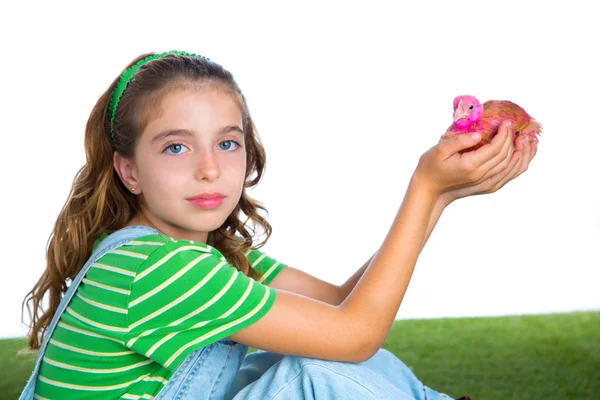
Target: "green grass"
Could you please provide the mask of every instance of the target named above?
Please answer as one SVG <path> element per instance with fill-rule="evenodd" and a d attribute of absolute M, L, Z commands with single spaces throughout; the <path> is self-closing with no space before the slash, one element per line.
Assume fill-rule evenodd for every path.
<path fill-rule="evenodd" d="M 394 353 L 408 365 L 425 385 L 456 397 L 468 393 L 474 400 L 539 399 L 600 399 L 600 312 L 575 312 L 577 313 L 525 316 L 396 321 L 383 347 Z M 25 339 L 0 339 L 0 399 L 16 399 L 24 385 L 32 368 L 34 356 L 16 356 L 16 352 L 25 346 Z"/>

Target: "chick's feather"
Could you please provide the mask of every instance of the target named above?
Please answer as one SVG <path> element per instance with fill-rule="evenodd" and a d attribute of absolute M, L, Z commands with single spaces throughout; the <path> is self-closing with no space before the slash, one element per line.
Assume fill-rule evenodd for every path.
<path fill-rule="evenodd" d="M 456 97 L 453 102 L 454 110 L 454 121 L 448 129 L 448 131 L 443 137 L 448 138 L 460 134 L 464 134 L 472 132 L 480 132 L 482 136 L 481 140 L 475 145 L 460 152 L 462 153 L 475 150 L 490 142 L 497 133 L 500 125 L 504 120 L 508 120 L 512 121 L 514 126 L 513 133 L 513 141 L 522 135 L 527 135 L 532 139 L 537 135 L 541 135 L 542 127 L 540 123 L 533 118 L 521 107 L 515 103 L 505 100 L 492 100 L 486 101 L 483 105 L 473 96 L 466 95 Z"/>

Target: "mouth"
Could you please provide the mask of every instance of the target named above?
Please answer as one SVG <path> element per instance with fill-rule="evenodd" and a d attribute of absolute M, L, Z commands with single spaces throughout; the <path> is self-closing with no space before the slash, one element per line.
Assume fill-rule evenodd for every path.
<path fill-rule="evenodd" d="M 457 112 L 454 116 L 454 122 L 455 122 L 461 119 L 463 119 L 467 116 L 465 114 Z"/>
<path fill-rule="evenodd" d="M 203 200 L 222 199 L 226 197 L 226 196 L 222 194 L 217 192 L 212 192 L 214 193 L 202 193 L 186 199 L 192 201 L 199 200 Z"/>
<path fill-rule="evenodd" d="M 464 110 L 463 104 L 463 100 L 461 99 L 458 104 L 456 110 L 454 114 L 454 122 L 466 117 L 467 115 Z"/>
<path fill-rule="evenodd" d="M 198 207 L 204 209 L 213 209 L 217 208 L 222 205 L 224 201 L 224 197 L 213 197 L 211 198 L 193 198 L 188 200 L 193 206 Z"/>

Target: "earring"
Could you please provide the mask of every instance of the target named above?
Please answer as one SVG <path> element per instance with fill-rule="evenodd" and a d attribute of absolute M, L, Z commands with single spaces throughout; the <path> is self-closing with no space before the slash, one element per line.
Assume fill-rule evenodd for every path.
<path fill-rule="evenodd" d="M 135 188 L 131 188 L 132 191 L 135 191 Z"/>

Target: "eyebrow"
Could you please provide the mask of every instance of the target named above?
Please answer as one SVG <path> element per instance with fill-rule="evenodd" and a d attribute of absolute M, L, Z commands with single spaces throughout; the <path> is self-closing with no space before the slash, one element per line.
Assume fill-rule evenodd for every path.
<path fill-rule="evenodd" d="M 193 137 L 195 133 L 191 130 L 185 129 L 169 129 L 162 132 L 158 134 L 151 140 L 151 145 L 161 141 L 166 138 L 171 136 L 178 135 L 189 137 Z M 223 135 L 228 133 L 234 131 L 238 132 L 244 135 L 244 133 L 242 129 L 235 125 L 227 125 L 217 132 L 217 135 Z"/>

